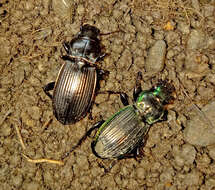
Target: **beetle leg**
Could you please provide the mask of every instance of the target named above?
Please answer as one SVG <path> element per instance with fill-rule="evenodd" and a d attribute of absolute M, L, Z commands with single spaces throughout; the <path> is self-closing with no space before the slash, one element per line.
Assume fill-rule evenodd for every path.
<path fill-rule="evenodd" d="M 164 113 L 161 119 L 161 121 L 167 121 L 168 120 L 167 115 L 168 117 L 168 111 L 166 110 L 164 110 Z"/>
<path fill-rule="evenodd" d="M 98 164 L 99 167 L 104 169 L 104 175 L 103 173 L 102 177 L 105 176 L 109 171 L 110 173 L 110 170 L 114 167 L 117 162 L 117 160 L 113 160 L 109 166 L 108 167 L 104 165 L 106 164 L 103 163 L 103 161 L 99 161 Z"/>
<path fill-rule="evenodd" d="M 88 130 L 91 131 L 90 133 L 95 129 L 100 127 L 100 126 L 106 121 L 102 120 L 98 122 L 93 125 L 91 129 Z M 90 135 L 89 133 L 88 137 Z"/>
<path fill-rule="evenodd" d="M 71 147 L 73 148 L 62 157 L 62 160 L 69 156 L 70 154 L 71 153 L 77 148 L 85 141 L 87 137 L 91 135 L 92 131 L 95 130 L 95 129 L 100 127 L 104 122 L 104 120 L 102 120 L 98 122 L 93 125 L 84 135 L 78 142 L 74 147 Z"/>
<path fill-rule="evenodd" d="M 109 73 L 109 71 L 106 71 L 101 69 L 97 69 L 98 79 L 101 80 L 105 78 Z"/>
<path fill-rule="evenodd" d="M 120 97 L 121 101 L 123 104 L 125 106 L 129 105 L 128 98 L 127 94 L 125 93 L 120 93 Z"/>
<path fill-rule="evenodd" d="M 62 57 L 61 55 L 61 59 L 66 60 L 64 61 L 68 60 L 71 61 L 72 60 L 71 56 L 67 55 L 63 55 Z"/>
<path fill-rule="evenodd" d="M 142 149 L 144 142 L 141 142 L 140 145 L 139 145 L 133 150 L 132 151 L 132 152 L 125 154 L 122 156 L 117 159 L 119 160 L 125 159 L 129 159 L 133 158 L 137 161 L 139 161 L 142 157 L 143 153 Z"/>
<path fill-rule="evenodd" d="M 89 120 L 93 120 L 92 111 L 92 109 L 90 109 L 89 112 L 89 117 L 88 115 Z"/>
<path fill-rule="evenodd" d="M 140 80 L 142 80 L 142 73 L 140 72 L 138 72 L 136 80 L 136 84 L 133 92 L 133 96 L 135 103 L 138 97 L 140 92 L 142 92 L 141 84 Z"/>
<path fill-rule="evenodd" d="M 121 94 L 121 92 L 116 92 L 118 91 L 114 92 L 116 91 L 106 90 L 108 91 L 100 91 L 96 93 L 99 94 L 110 94 L 108 95 L 115 94 Z"/>
<path fill-rule="evenodd" d="M 51 98 L 52 100 L 52 95 L 48 92 L 54 89 L 55 83 L 56 82 L 52 82 L 50 83 L 49 83 L 43 87 L 43 89 L 47 96 Z"/>
<path fill-rule="evenodd" d="M 102 54 L 98 57 L 96 58 L 96 62 L 103 60 L 104 58 L 107 54 L 108 53 L 104 53 Z"/>
<path fill-rule="evenodd" d="M 70 46 L 69 42 L 63 42 L 63 46 L 67 54 L 70 54 Z"/>

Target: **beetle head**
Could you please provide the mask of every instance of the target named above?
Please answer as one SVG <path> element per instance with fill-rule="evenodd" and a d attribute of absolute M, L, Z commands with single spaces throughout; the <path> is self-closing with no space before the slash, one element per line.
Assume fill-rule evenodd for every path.
<path fill-rule="evenodd" d="M 100 30 L 97 28 L 91 25 L 87 24 L 86 24 L 82 26 L 81 25 L 79 36 L 84 37 L 88 37 L 92 39 L 96 39 L 100 33 Z"/>
<path fill-rule="evenodd" d="M 166 81 L 159 81 L 157 85 L 156 86 L 153 91 L 153 95 L 157 97 L 158 99 L 159 97 L 160 102 L 164 105 L 172 103 L 173 99 L 174 101 L 174 97 L 173 95 L 175 91 L 175 87 L 172 84 L 165 80 Z"/>

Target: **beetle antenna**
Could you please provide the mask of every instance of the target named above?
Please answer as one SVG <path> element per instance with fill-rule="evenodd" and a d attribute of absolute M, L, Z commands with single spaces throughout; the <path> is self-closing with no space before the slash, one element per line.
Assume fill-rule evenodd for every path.
<path fill-rule="evenodd" d="M 121 30 L 116 30 L 116 31 L 105 33 L 100 33 L 99 35 L 101 36 L 108 35 L 121 32 L 125 32 Z"/>

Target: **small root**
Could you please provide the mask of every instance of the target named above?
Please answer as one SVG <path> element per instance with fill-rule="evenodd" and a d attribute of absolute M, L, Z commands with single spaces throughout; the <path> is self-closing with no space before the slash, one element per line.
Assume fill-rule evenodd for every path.
<path fill-rule="evenodd" d="M 49 120 L 45 122 L 45 123 L 42 127 L 42 131 L 46 130 L 50 123 L 52 122 L 53 118 L 50 118 Z"/>
<path fill-rule="evenodd" d="M 14 125 L 15 128 L 17 133 L 18 138 L 23 149 L 24 151 L 26 148 L 26 147 L 23 141 L 21 134 L 17 125 Z"/>
<path fill-rule="evenodd" d="M 25 155 L 25 154 L 21 154 L 27 159 L 28 162 L 35 163 L 48 163 L 53 164 L 64 165 L 64 162 L 56 160 L 53 160 L 44 158 L 40 159 L 32 159 Z"/>

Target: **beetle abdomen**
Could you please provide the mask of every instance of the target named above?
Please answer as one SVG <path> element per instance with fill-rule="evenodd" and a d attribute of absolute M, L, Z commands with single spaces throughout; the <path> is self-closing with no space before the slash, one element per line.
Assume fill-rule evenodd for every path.
<path fill-rule="evenodd" d="M 118 158 L 121 156 L 126 155 L 124 154 L 129 153 L 136 148 L 143 139 L 144 136 L 149 126 L 144 123 L 140 121 L 138 114 L 136 112 L 135 108 L 132 106 L 126 106 L 126 107 L 118 112 L 113 116 L 106 121 L 99 129 L 96 135 L 96 139 L 93 143 L 93 148 L 96 155 L 102 158 Z"/>
<path fill-rule="evenodd" d="M 96 85 L 97 79 L 96 71 L 94 67 L 84 67 L 80 68 L 77 62 L 73 61 L 67 61 L 61 68 L 57 78 L 54 90 L 53 99 L 53 103 L 54 113 L 58 121 L 59 121 L 63 124 L 68 124 L 73 123 L 85 116 L 91 105 L 93 98 Z"/>

